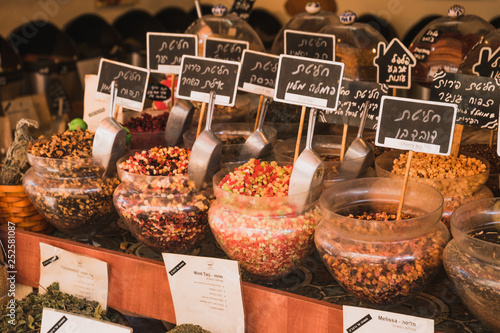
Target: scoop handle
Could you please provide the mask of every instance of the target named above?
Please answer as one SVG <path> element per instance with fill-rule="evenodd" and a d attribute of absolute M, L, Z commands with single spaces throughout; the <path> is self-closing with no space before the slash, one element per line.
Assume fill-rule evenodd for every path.
<path fill-rule="evenodd" d="M 206 119 L 206 123 L 205 130 L 211 130 L 211 125 L 213 117 L 213 113 L 214 111 L 216 94 L 214 90 L 210 92 L 208 108 Z"/>
<path fill-rule="evenodd" d="M 312 143 L 315 125 L 317 113 L 317 109 L 315 108 L 311 108 L 310 110 L 308 126 L 305 149 L 312 150 Z"/>
<path fill-rule="evenodd" d="M 263 130 L 263 126 L 265 119 L 268 107 L 270 103 L 270 99 L 269 98 L 265 98 L 262 105 L 261 113 L 260 113 L 257 126 L 256 131 L 261 131 Z"/>
<path fill-rule="evenodd" d="M 360 123 L 357 135 L 357 138 L 361 138 L 363 133 L 368 113 L 368 102 L 366 102 L 362 105 L 364 105 L 364 108 L 362 112 L 361 117 Z"/>
<path fill-rule="evenodd" d="M 110 92 L 110 97 L 109 116 L 110 118 L 114 118 L 114 112 L 116 107 L 116 103 L 117 91 L 118 89 L 116 81 L 112 81 L 111 83 Z"/>

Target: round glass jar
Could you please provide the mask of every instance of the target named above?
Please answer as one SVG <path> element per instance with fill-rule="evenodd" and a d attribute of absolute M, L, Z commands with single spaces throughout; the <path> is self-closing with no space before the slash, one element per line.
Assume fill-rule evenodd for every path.
<path fill-rule="evenodd" d="M 500 211 L 500 198 L 491 198 L 472 202 L 462 206 L 455 210 L 451 217 L 451 230 L 454 238 L 447 246 L 444 252 L 443 258 L 445 270 L 455 286 L 462 300 L 471 312 L 484 324 L 494 332 L 500 331 L 500 272 L 500 248 L 499 239 L 500 223 L 498 219 Z M 488 233 L 496 239 L 496 243 L 472 236 L 482 233 L 484 235 Z"/>
<path fill-rule="evenodd" d="M 123 113 L 122 119 L 121 121 L 123 125 L 129 129 L 131 136 L 130 144 L 129 145 L 131 150 L 141 150 L 159 146 L 167 146 L 166 141 L 166 135 L 165 131 L 166 125 L 168 119 L 169 111 L 165 110 L 146 110 L 139 112 L 130 110 Z"/>
<path fill-rule="evenodd" d="M 323 219 L 316 231 L 315 244 L 326 267 L 341 286 L 351 294 L 364 302 L 383 307 L 399 304 L 407 300 L 422 290 L 438 271 L 441 266 L 442 253 L 450 237 L 449 231 L 440 220 L 442 211 L 443 198 L 438 191 L 424 184 L 409 181 L 402 213 L 403 219 L 395 220 L 398 205 L 403 183 L 401 179 L 367 178 L 350 180 L 336 183 L 324 190 L 320 200 Z M 393 220 L 387 221 L 357 219 L 358 215 L 383 213 L 394 214 Z"/>
<path fill-rule="evenodd" d="M 492 192 L 484 185 L 488 179 L 490 170 L 490 164 L 485 158 L 476 154 L 468 152 L 462 152 L 459 154 L 477 159 L 487 166 L 485 171 L 474 175 L 455 178 L 427 178 L 413 177 L 410 175 L 409 179 L 426 184 L 440 191 L 445 200 L 443 207 L 443 218 L 446 225 L 449 226 L 449 219 L 454 209 L 469 201 L 485 198 L 493 197 Z M 398 158 L 401 154 L 405 155 L 406 151 L 396 150 L 392 150 L 382 154 L 375 159 L 375 168 L 377 176 L 382 177 L 403 178 L 403 175 L 396 174 L 391 172 L 394 165 L 394 160 Z M 412 160 L 414 162 L 415 156 Z"/>
<path fill-rule="evenodd" d="M 28 161 L 32 167 L 28 170 L 23 179 L 23 185 L 26 192 L 35 207 L 46 220 L 59 230 L 73 236 L 82 241 L 87 241 L 95 234 L 104 229 L 118 218 L 112 202 L 113 192 L 120 182 L 116 177 L 103 178 L 104 170 L 97 158 L 63 159 L 40 157 L 27 153 Z M 110 156 L 102 156 L 106 159 Z"/>
<path fill-rule="evenodd" d="M 113 196 L 113 202 L 120 216 L 134 237 L 157 253 L 167 252 L 172 253 L 188 253 L 204 239 L 209 231 L 207 215 L 210 204 L 214 198 L 211 183 L 211 179 L 215 171 L 192 175 L 154 176 L 144 175 L 128 172 L 118 167 L 118 176 L 122 182 L 116 189 Z M 128 158 L 124 157 L 118 161 L 118 165 Z M 199 180 L 200 186 L 196 186 Z"/>
<path fill-rule="evenodd" d="M 321 186 L 306 193 L 282 197 L 261 197 L 249 196 L 228 192 L 218 186 L 229 170 L 225 169 L 218 172 L 213 179 L 216 200 L 212 204 L 208 214 L 210 227 L 218 243 L 230 259 L 238 260 L 243 269 L 263 280 L 272 280 L 277 279 L 291 271 L 314 250 L 313 239 L 316 227 L 320 220 L 320 211 L 317 205 L 317 199 L 321 191 Z M 311 203 L 304 205 L 300 203 L 304 196 L 312 198 Z"/>

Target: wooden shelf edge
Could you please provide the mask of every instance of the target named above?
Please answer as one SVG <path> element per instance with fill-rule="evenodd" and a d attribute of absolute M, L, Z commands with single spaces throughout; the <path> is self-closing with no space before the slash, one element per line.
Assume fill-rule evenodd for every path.
<path fill-rule="evenodd" d="M 109 286 L 108 305 L 116 309 L 146 317 L 153 318 L 175 323 L 175 314 L 165 268 L 162 262 L 78 243 L 54 237 L 16 229 L 16 282 L 35 287 L 38 286 L 40 271 L 40 258 L 39 243 L 42 242 L 76 253 L 89 256 L 107 262 L 109 266 Z M 245 314 L 246 332 L 273 332 L 282 333 L 299 332 L 342 333 L 342 311 L 341 306 L 249 283 L 242 282 L 242 291 Z M 7 227 L 0 227 L 0 238 L 5 245 L 7 237 Z"/>

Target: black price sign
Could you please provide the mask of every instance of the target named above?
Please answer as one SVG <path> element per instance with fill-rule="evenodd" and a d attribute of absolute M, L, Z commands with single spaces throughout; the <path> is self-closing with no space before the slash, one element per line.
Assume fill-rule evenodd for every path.
<path fill-rule="evenodd" d="M 197 55 L 198 35 L 182 34 L 167 33 L 147 32 L 147 68 L 155 73 L 178 74 L 180 70 L 181 59 L 183 55 Z"/>
<path fill-rule="evenodd" d="M 340 95 L 337 110 L 333 111 L 327 110 L 320 110 L 319 115 L 319 122 L 339 124 L 347 124 L 351 126 L 359 127 L 361 119 L 361 115 L 366 106 L 368 109 L 368 114 L 366 119 L 365 128 L 373 129 L 377 128 L 380 103 L 382 96 L 388 95 L 388 87 L 384 85 L 373 82 L 357 81 L 343 80 L 339 95 Z"/>
<path fill-rule="evenodd" d="M 493 129 L 497 128 L 498 124 L 498 112 L 500 105 L 500 79 L 494 79 L 469 75 L 440 72 L 434 75 L 430 98 L 431 100 L 458 104 L 458 110 L 456 123 L 465 126 Z"/>
<path fill-rule="evenodd" d="M 239 77 L 240 67 L 240 63 L 231 61 L 210 59 L 208 58 L 189 56 L 183 56 L 181 64 L 181 73 L 179 74 L 178 85 L 175 92 L 177 98 L 186 99 L 195 101 L 208 103 L 210 92 L 214 91 L 216 95 L 215 103 L 221 105 L 234 106 L 237 90 L 237 84 Z"/>
<path fill-rule="evenodd" d="M 279 61 L 279 56 L 249 50 L 245 50 L 242 57 L 240 78 L 238 84 L 238 89 L 244 91 L 252 93 L 259 94 L 269 97 L 273 97 L 275 87 L 277 72 Z"/>
<path fill-rule="evenodd" d="M 500 47 L 495 50 L 495 52 L 492 52 L 491 48 L 487 47 L 483 47 L 480 52 L 480 56 L 478 61 L 472 68 L 472 72 L 477 75 L 480 76 L 492 78 L 500 78 Z"/>
<path fill-rule="evenodd" d="M 160 83 L 155 82 L 148 85 L 146 94 L 147 98 L 148 98 L 155 101 L 164 101 L 170 98 L 171 94 L 171 91 L 169 87 Z"/>
<path fill-rule="evenodd" d="M 235 0 L 232 7 L 230 11 L 232 13 L 236 13 L 241 19 L 248 20 L 249 16 L 254 4 L 255 0 Z"/>
<path fill-rule="evenodd" d="M 291 30 L 284 30 L 284 46 L 285 54 L 317 59 L 335 61 L 335 36 L 328 34 L 313 33 Z"/>
<path fill-rule="evenodd" d="M 443 155 L 450 155 L 457 108 L 455 104 L 385 96 L 382 98 L 376 135 L 375 144 L 378 146 L 400 149 L 405 149 L 420 152 Z"/>
<path fill-rule="evenodd" d="M 249 45 L 248 41 L 240 41 L 228 39 L 210 38 L 210 37 L 205 40 L 205 57 L 208 58 L 235 61 L 240 62 L 244 50 L 248 49 Z"/>
<path fill-rule="evenodd" d="M 411 84 L 411 68 L 416 65 L 416 59 L 412 54 L 399 39 L 395 38 L 386 47 L 384 42 L 379 42 L 378 47 L 378 52 L 377 57 L 374 58 L 374 64 L 377 68 L 377 82 L 384 84 L 392 88 L 409 89 Z"/>
<path fill-rule="evenodd" d="M 336 110 L 338 102 L 341 83 L 343 75 L 344 67 L 344 63 L 313 59 L 281 54 L 279 61 L 277 79 L 274 99 L 281 102 L 303 106 L 311 107 L 315 107 L 323 109 Z"/>
<path fill-rule="evenodd" d="M 146 94 L 146 90 L 150 74 L 149 70 L 135 66 L 102 58 L 100 63 L 98 75 L 98 83 L 97 90 L 95 94 L 95 99 L 103 101 L 109 101 L 112 80 L 116 82 L 118 89 L 117 93 L 116 104 L 137 111 L 142 111 Z"/>
<path fill-rule="evenodd" d="M 441 33 L 437 30 L 433 29 L 428 29 L 422 36 L 420 39 L 420 42 L 425 43 L 436 43 L 439 38 L 440 34 Z"/>

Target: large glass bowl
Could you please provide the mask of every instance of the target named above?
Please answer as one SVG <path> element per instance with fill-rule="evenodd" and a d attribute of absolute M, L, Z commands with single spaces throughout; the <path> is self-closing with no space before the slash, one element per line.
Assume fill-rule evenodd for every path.
<path fill-rule="evenodd" d="M 498 235 L 500 231 L 500 198 L 492 198 L 472 202 L 457 208 L 451 218 L 451 230 L 454 238 L 446 247 L 443 257 L 445 270 L 455 286 L 462 300 L 468 308 L 477 318 L 494 332 L 500 332 L 500 245 L 498 241 Z M 482 239 L 472 237 L 472 233 L 480 233 L 481 231 L 497 237 L 497 243 L 488 242 Z"/>
<path fill-rule="evenodd" d="M 444 223 L 449 226 L 451 213 L 459 206 L 470 201 L 485 198 L 489 198 L 493 197 L 492 192 L 484 185 L 489 178 L 490 166 L 489 162 L 483 157 L 473 153 L 463 152 L 462 154 L 468 157 L 476 158 L 486 165 L 486 171 L 475 175 L 456 178 L 444 178 L 440 179 L 436 178 L 429 178 L 409 177 L 410 180 L 424 183 L 440 191 L 445 200 L 443 207 L 443 215 Z M 399 158 L 400 154 L 406 154 L 406 151 L 396 150 L 392 150 L 382 154 L 375 159 L 375 168 L 377 176 L 382 177 L 403 178 L 403 175 L 399 175 L 391 172 L 395 159 Z"/>
<path fill-rule="evenodd" d="M 125 171 L 118 166 L 118 175 L 122 182 L 115 190 L 113 198 L 114 205 L 123 221 L 134 237 L 157 253 L 167 252 L 172 253 L 187 253 L 195 247 L 205 238 L 209 231 L 207 216 L 208 209 L 214 198 L 211 183 L 211 178 L 215 172 L 214 170 L 192 175 L 156 176 L 141 175 Z M 118 165 L 127 158 L 127 156 L 118 161 Z"/>
<path fill-rule="evenodd" d="M 102 230 L 118 218 L 112 202 L 113 191 L 119 184 L 117 177 L 103 178 L 104 171 L 99 160 L 94 158 L 68 159 L 60 159 L 35 156 L 28 153 L 28 160 L 32 167 L 28 170 L 23 179 L 23 185 L 28 196 L 36 208 L 45 219 L 59 230 L 72 236 L 76 236 L 78 240 L 87 241 L 95 234 Z"/>
<path fill-rule="evenodd" d="M 341 141 L 342 137 L 333 135 L 315 135 L 313 138 L 313 150 L 321 156 L 325 162 L 325 168 L 323 182 L 325 187 L 329 186 L 335 182 L 343 180 L 357 178 L 358 176 L 362 177 L 368 173 L 371 166 L 367 165 L 360 173 L 352 172 L 352 170 L 357 170 L 358 163 L 362 163 L 364 158 L 345 161 L 340 162 Z M 294 157 L 296 145 L 296 139 L 288 139 L 277 143 L 274 147 L 274 152 L 275 158 L 278 162 L 292 164 Z M 302 151 L 305 146 L 305 138 L 302 137 L 299 150 Z M 354 139 L 353 137 L 348 137 L 346 143 L 347 148 L 351 144 Z M 340 167 L 344 164 L 344 173 L 339 175 Z M 373 162 L 373 150 L 369 157 Z"/>
<path fill-rule="evenodd" d="M 392 306 L 403 302 L 414 296 L 424 288 L 438 271 L 441 266 L 442 253 L 450 237 L 449 231 L 440 220 L 442 211 L 443 198 L 438 191 L 424 184 L 409 181 L 403 207 L 403 219 L 395 220 L 396 213 L 403 184 L 402 179 L 376 178 L 364 178 L 335 183 L 324 191 L 320 199 L 323 219 L 316 231 L 315 243 L 322 260 L 329 271 L 344 289 L 357 298 L 367 303 L 382 307 Z M 369 214 L 378 213 L 394 214 L 394 220 L 390 221 L 364 220 L 355 218 L 365 212 Z"/>
<path fill-rule="evenodd" d="M 484 185 L 488 178 L 490 169 L 490 164 L 485 158 L 473 153 L 463 152 L 463 156 L 476 158 L 486 165 L 486 170 L 483 172 L 475 175 L 456 178 L 445 178 L 441 179 L 435 178 L 432 179 L 428 178 L 408 177 L 412 180 L 424 183 L 435 188 L 440 191 L 445 198 L 463 197 L 464 195 L 468 195 L 477 191 Z M 391 172 L 395 159 L 400 157 L 400 153 L 404 155 L 407 151 L 394 150 L 383 153 L 375 159 L 375 166 L 378 177 L 388 177 L 403 178 L 403 175 L 398 175 Z"/>
<path fill-rule="evenodd" d="M 313 244 L 314 232 L 320 220 L 320 212 L 316 202 L 322 188 L 316 188 L 307 193 L 283 197 L 259 197 L 247 196 L 228 192 L 217 186 L 229 171 L 225 169 L 218 172 L 213 179 L 216 199 L 209 210 L 209 223 L 213 234 L 218 243 L 230 259 L 239 261 L 241 267 L 253 275 L 264 280 L 272 280 L 277 279 L 291 271 L 306 257 L 314 250 Z M 313 198 L 310 204 L 302 205 L 300 202 L 304 195 Z"/>

